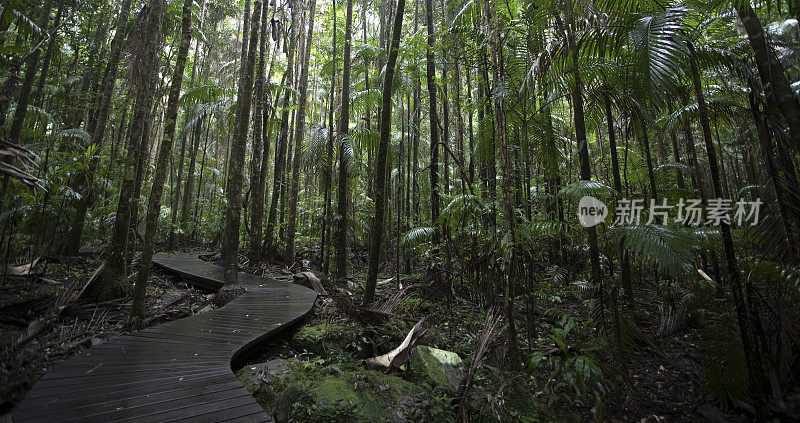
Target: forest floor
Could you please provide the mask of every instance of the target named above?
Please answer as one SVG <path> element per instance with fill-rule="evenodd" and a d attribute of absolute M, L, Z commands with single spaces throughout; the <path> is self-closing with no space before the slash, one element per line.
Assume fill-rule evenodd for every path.
<path fill-rule="evenodd" d="M 482 329 L 489 302 L 470 300 L 467 291 L 435 289 L 417 275 L 400 278 L 404 289 L 393 279 L 379 285 L 378 299 L 391 300 L 394 317 L 372 321 L 359 321 L 345 310 L 346 303 L 321 296 L 313 315 L 293 330 L 273 339 L 238 374 L 269 413 L 299 421 L 374 420 L 373 412 L 391 411 L 390 421 L 442 420 L 442 416 L 453 418 L 453 405 L 457 400 L 457 389 L 433 378 L 417 365 L 391 376 L 365 370 L 361 360 L 390 351 L 400 343 L 415 321 L 424 316 L 428 330 L 416 343 L 455 353 L 468 364 L 474 353 L 477 335 Z M 700 342 L 697 330 L 683 324 L 667 336 L 649 337 L 652 341 L 633 348 L 621 355 L 590 349 L 593 330 L 582 323 L 588 320 L 583 304 L 585 292 L 560 287 L 547 299 L 549 306 L 576 318 L 576 328 L 565 340 L 568 354 L 580 354 L 615 366 L 602 365 L 606 379 L 616 387 L 604 395 L 603 410 L 598 409 L 591 394 L 577 397 L 547 382 L 549 371 L 542 366 L 530 371 L 506 371 L 504 335 L 493 343 L 468 395 L 468 412 L 482 421 L 585 421 L 603 414 L 613 421 L 747 421 L 746 415 L 724 412 L 704 398 Z M 125 319 L 131 306 L 130 298 L 96 304 L 77 304 L 64 301 L 78 291 L 100 263 L 95 257 L 78 257 L 38 264 L 31 276 L 10 276 L 0 288 L 0 348 L 3 364 L 0 373 L 0 417 L 8 414 L 42 375 L 57 363 L 105 339 L 125 332 Z M 146 324 L 150 326 L 222 306 L 213 294 L 203 294 L 154 269 L 148 287 Z M 557 350 L 553 335 L 564 323 L 551 313 L 534 314 L 536 336 L 521 336 L 523 353 Z M 650 313 L 636 317 L 641 332 L 658 333 L 661 320 L 654 291 L 640 286 L 638 299 Z M 351 305 L 360 303 L 360 284 L 351 282 L 344 290 L 325 284 L 334 297 L 348 297 Z M 255 273 L 286 280 L 292 274 L 277 267 L 261 266 Z M 351 281 L 363 281 L 366 264 L 354 259 Z M 35 322 L 44 322 L 41 331 L 22 344 L 18 342 Z M 258 363 L 277 363 L 280 371 L 270 376 Z M 518 327 L 522 335 L 530 327 L 520 319 Z M 320 396 L 336 402 L 321 407 Z M 261 368 L 257 375 L 246 375 L 248 369 Z M 329 391 L 310 389 L 328 383 Z M 394 404 L 390 409 L 374 407 L 383 403 Z M 360 405 L 344 409 L 340 404 Z"/>
<path fill-rule="evenodd" d="M 39 261 L 30 274 L 22 276 L 7 276 L 7 280 L 0 287 L 0 350 L 2 361 L 0 376 L 0 417 L 9 413 L 49 368 L 79 352 L 115 335 L 127 333 L 126 322 L 132 303 L 130 297 L 91 305 L 72 301 L 101 262 L 97 257 L 61 257 L 45 262 Z M 147 288 L 145 325 L 151 326 L 215 308 L 213 295 L 202 293 L 179 282 L 156 269 L 151 272 L 150 282 Z"/>
<path fill-rule="evenodd" d="M 415 344 L 454 352 L 469 365 L 490 304 L 486 300 L 477 302 L 467 288 L 435 289 L 419 275 L 403 275 L 401 287 L 389 273 L 377 290 L 378 301 L 395 301 L 392 318 L 381 321 L 359 321 L 343 308 L 360 303 L 361 281 L 365 280 L 366 262 L 354 259 L 348 287 L 341 289 L 324 280 L 328 293 L 348 294 L 348 302 L 321 297 L 313 315 L 297 328 L 274 339 L 237 374 L 264 407 L 279 422 L 289 417 L 294 421 L 416 421 L 451 421 L 458 394 L 454 387 L 443 386 L 412 361 L 405 371 L 384 375 L 364 369 L 363 359 L 386 353 L 401 343 L 416 320 L 425 317 L 428 330 Z M 636 315 L 637 331 L 645 341 L 628 347 L 620 355 L 607 346 L 593 350 L 594 330 L 584 324 L 589 318 L 584 302 L 589 293 L 570 287 L 553 287 L 549 308 L 576 318 L 576 328 L 566 341 L 568 354 L 586 347 L 585 356 L 600 360 L 607 381 L 614 386 L 604 397 L 602 409 L 597 409 L 591 394 L 578 399 L 560 387 L 554 389 L 546 383 L 550 372 L 541 367 L 526 371 L 507 371 L 505 338 L 502 334 L 490 347 L 484 363 L 477 373 L 467 401 L 472 421 L 585 421 L 600 418 L 623 422 L 711 421 L 716 422 L 751 421 L 753 410 L 741 403 L 736 411 L 724 411 L 705 396 L 700 332 L 684 320 L 665 328 L 660 299 L 654 287 L 639 285 L 636 300 L 645 312 Z M 547 312 L 534 314 L 537 337 L 520 336 L 523 353 L 558 350 L 552 332 L 563 328 L 560 319 Z M 315 387 L 334 383 L 332 379 L 352 386 L 339 386 L 336 394 Z M 374 402 L 389 405 L 376 414 L 369 406 Z M 528 323 L 520 319 L 516 324 L 521 335 Z M 262 267 L 262 272 L 276 272 L 275 268 Z M 519 303 L 516 308 L 524 311 L 524 304 Z M 413 394 L 405 391 L 409 383 Z M 346 403 L 350 408 L 336 406 Z"/>

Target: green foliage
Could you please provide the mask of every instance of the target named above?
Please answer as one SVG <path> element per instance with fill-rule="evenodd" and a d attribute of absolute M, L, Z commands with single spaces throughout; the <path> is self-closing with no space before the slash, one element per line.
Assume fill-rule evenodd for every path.
<path fill-rule="evenodd" d="M 636 257 L 644 262 L 654 264 L 662 274 L 672 277 L 685 277 L 694 273 L 696 256 L 693 252 L 695 238 L 686 230 L 651 224 L 646 225 L 616 225 L 609 230 L 609 236 L 614 242 L 621 243 L 623 247 L 632 257 Z"/>
<path fill-rule="evenodd" d="M 531 373 L 540 368 L 545 368 L 549 373 L 548 377 L 543 389 L 548 395 L 548 406 L 560 401 L 568 403 L 581 404 L 593 404 L 593 411 L 596 419 L 603 419 L 606 414 L 606 410 L 603 406 L 603 398 L 612 392 L 614 386 L 612 382 L 606 378 L 599 362 L 591 353 L 597 351 L 597 347 L 583 346 L 579 349 L 572 345 L 570 334 L 577 324 L 576 320 L 571 316 L 563 315 L 559 321 L 559 325 L 553 328 L 548 339 L 554 343 L 560 352 L 549 356 L 539 350 L 528 357 L 527 370 Z"/>
<path fill-rule="evenodd" d="M 749 394 L 748 390 L 747 369 L 739 329 L 735 318 L 731 312 L 721 311 L 704 310 L 702 314 L 703 318 L 703 361 L 706 367 L 705 390 L 710 395 L 724 408 L 728 408 L 737 402 L 747 400 Z"/>

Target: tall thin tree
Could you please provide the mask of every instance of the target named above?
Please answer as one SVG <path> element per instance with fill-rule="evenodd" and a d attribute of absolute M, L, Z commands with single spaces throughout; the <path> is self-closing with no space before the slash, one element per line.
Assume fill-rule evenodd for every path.
<path fill-rule="evenodd" d="M 385 198 L 387 189 L 386 174 L 388 150 L 391 133 L 391 106 L 392 88 L 402 28 L 405 0 L 398 0 L 394 16 L 391 43 L 383 82 L 379 145 L 376 160 L 374 195 L 375 195 L 375 213 L 371 230 L 370 243 L 369 266 L 363 300 L 364 304 L 369 304 L 373 301 L 377 280 L 384 226 L 386 202 Z"/>
<path fill-rule="evenodd" d="M 154 251 L 154 246 L 161 206 L 161 200 L 169 167 L 168 163 L 171 155 L 174 140 L 179 101 L 185 68 L 192 36 L 192 12 L 193 0 L 184 0 L 182 13 L 180 42 L 176 58 L 167 105 L 164 132 L 159 151 L 152 183 L 152 187 L 148 203 L 143 244 L 134 291 L 134 299 L 131 314 L 133 327 L 138 328 L 142 326 L 144 317 L 144 304 L 147 281 Z"/>

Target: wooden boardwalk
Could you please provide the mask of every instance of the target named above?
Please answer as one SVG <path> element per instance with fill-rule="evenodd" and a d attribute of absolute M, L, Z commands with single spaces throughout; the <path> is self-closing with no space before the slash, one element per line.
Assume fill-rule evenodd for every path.
<path fill-rule="evenodd" d="M 232 365 L 237 366 L 265 339 L 302 318 L 312 310 L 317 293 L 302 286 L 239 273 L 239 282 L 247 288 L 247 292 L 222 308 L 159 325 L 128 335 L 116 336 L 63 362 L 49 370 L 28 394 L 18 409 L 13 421 L 94 422 L 138 421 L 147 422 L 197 421 L 206 422 L 267 422 L 272 421 L 232 372 Z M 182 277 L 187 282 L 206 289 L 222 287 L 223 269 L 201 260 L 195 254 L 155 255 L 154 263 Z"/>

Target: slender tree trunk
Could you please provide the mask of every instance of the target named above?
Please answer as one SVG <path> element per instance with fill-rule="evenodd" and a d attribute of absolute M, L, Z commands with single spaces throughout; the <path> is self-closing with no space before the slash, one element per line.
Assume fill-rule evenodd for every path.
<path fill-rule="evenodd" d="M 735 0 L 734 5 L 746 31 L 755 55 L 756 62 L 763 86 L 767 88 L 767 96 L 773 97 L 775 102 L 788 124 L 790 137 L 793 141 L 796 148 L 800 148 L 800 104 L 786 77 L 783 67 L 776 55 L 767 45 L 762 24 L 748 0 Z"/>
<path fill-rule="evenodd" d="M 48 76 L 51 63 L 55 51 L 59 46 L 59 38 L 56 33 L 56 29 L 58 28 L 66 4 L 62 3 L 58 8 L 56 15 L 53 21 L 51 38 L 49 42 L 36 88 L 33 94 L 33 105 L 38 108 L 41 108 L 44 100 L 44 88 Z"/>
<path fill-rule="evenodd" d="M 241 105 L 236 116 L 233 143 L 228 167 L 227 184 L 227 197 L 228 203 L 226 213 L 224 242 L 223 249 L 225 272 L 225 284 L 234 284 L 238 282 L 238 261 L 239 233 L 241 218 L 242 196 L 243 172 L 252 98 L 254 68 L 260 24 L 262 0 L 255 0 L 250 25 L 250 35 L 246 58 L 242 56 L 242 73 L 240 77 L 241 91 L 236 103 Z"/>
<path fill-rule="evenodd" d="M 622 188 L 617 150 L 616 134 L 614 126 L 611 101 L 607 93 L 603 93 L 603 97 L 608 130 L 609 134 L 609 145 L 612 167 L 612 173 L 614 189 L 621 194 Z M 626 296 L 630 301 L 633 297 L 633 290 L 631 276 L 629 256 L 621 241 L 619 248 L 621 264 L 621 283 Z"/>
<path fill-rule="evenodd" d="M 746 362 L 751 394 L 755 396 L 757 407 L 762 408 L 764 398 L 761 357 L 758 351 L 758 342 L 753 333 L 755 327 L 752 316 L 747 304 L 746 296 L 749 297 L 750 286 L 745 292 L 742 285 L 741 278 L 738 268 L 730 227 L 726 222 L 722 221 L 720 226 L 727 270 L 741 336 Z M 691 75 L 695 95 L 698 105 L 698 110 L 712 178 L 713 193 L 717 198 L 722 196 L 721 181 L 715 149 L 713 143 L 708 114 L 693 45 L 689 44 Z"/>
<path fill-rule="evenodd" d="M 265 138 L 261 132 L 266 132 L 264 116 L 264 92 L 263 94 L 266 61 L 268 50 L 267 40 L 268 10 L 268 2 L 264 1 L 261 19 L 262 30 L 259 39 L 259 55 L 255 83 L 255 104 L 253 116 L 253 155 L 250 168 L 252 202 L 250 215 L 251 219 L 251 230 L 249 243 L 248 264 L 253 269 L 260 263 L 260 251 L 263 223 L 263 208 L 264 186 L 262 182 L 262 166 L 266 166 L 260 155 L 265 147 Z"/>
<path fill-rule="evenodd" d="M 285 89 L 283 96 L 280 134 L 276 154 L 273 182 L 273 190 L 266 229 L 265 240 L 262 250 L 262 256 L 266 257 L 268 262 L 272 260 L 272 255 L 275 249 L 274 244 L 274 230 L 276 223 L 278 204 L 283 192 L 283 177 L 287 161 L 289 125 L 289 103 L 291 96 L 291 90 Z M 301 34 L 296 30 L 297 22 L 297 11 L 292 9 L 292 24 L 290 32 L 290 46 L 288 52 L 288 64 L 284 75 L 285 85 L 290 86 L 294 84 L 294 64 L 297 41 Z"/>
<path fill-rule="evenodd" d="M 518 343 L 513 308 L 515 296 L 515 280 L 518 276 L 516 258 L 516 219 L 512 188 L 513 171 L 511 165 L 511 158 L 508 150 L 506 128 L 506 108 L 504 96 L 494 96 L 494 106 L 495 123 L 497 129 L 496 133 L 500 155 L 500 168 L 502 176 L 502 195 L 504 218 L 509 241 L 508 247 L 511 252 L 508 264 L 511 271 L 504 273 L 505 284 L 504 301 L 504 314 L 507 324 L 507 337 L 509 345 L 508 358 L 510 366 L 513 370 L 521 365 L 521 354 Z M 496 15 L 496 6 L 492 0 L 486 0 L 484 4 L 485 18 L 492 36 L 490 40 L 491 58 L 493 73 L 494 91 L 499 93 L 505 80 L 505 74 L 503 53 L 499 35 L 500 30 Z"/>
<path fill-rule="evenodd" d="M 27 110 L 28 105 L 30 104 L 32 87 L 37 73 L 42 49 L 36 48 L 26 61 L 26 66 L 25 77 L 18 96 L 17 104 L 8 137 L 8 140 L 13 144 L 19 144 L 21 133 Z M 37 23 L 40 28 L 46 29 L 50 16 L 52 0 L 45 0 L 40 13 Z"/>
<path fill-rule="evenodd" d="M 340 138 L 339 153 L 339 171 L 337 193 L 337 226 L 336 255 L 335 259 L 336 265 L 336 279 L 340 284 L 345 282 L 347 275 L 347 220 L 348 200 L 349 158 L 347 152 L 350 145 L 347 135 L 349 131 L 349 114 L 350 92 L 351 66 L 352 18 L 353 0 L 347 0 L 347 6 L 345 28 L 345 36 L 343 54 L 342 86 L 341 107 L 338 132 Z"/>
<path fill-rule="evenodd" d="M 468 115 L 469 135 L 469 142 L 468 146 L 469 150 L 469 179 L 468 183 L 473 186 L 475 178 L 475 168 L 474 157 L 475 157 L 473 113 L 471 110 Z M 467 83 L 467 97 L 470 104 L 473 100 L 472 94 L 471 77 L 471 72 L 467 71 L 466 77 Z"/>
<path fill-rule="evenodd" d="M 125 255 L 128 239 L 128 234 L 133 207 L 137 207 L 138 202 L 134 195 L 136 180 L 136 166 L 139 161 L 139 156 L 143 154 L 141 141 L 151 116 L 156 75 L 161 24 L 164 10 L 164 0 L 150 0 L 144 25 L 140 29 L 143 39 L 136 65 L 140 78 L 135 89 L 136 97 L 130 135 L 130 146 L 126 160 L 112 236 L 105 258 L 105 264 L 92 285 L 87 288 L 89 298 L 100 301 L 122 296 L 127 293 L 127 285 L 124 281 L 126 266 Z"/>
<path fill-rule="evenodd" d="M 291 188 L 289 195 L 286 251 L 284 261 L 286 267 L 291 267 L 295 259 L 295 248 L 294 244 L 296 227 L 300 169 L 300 153 L 305 133 L 306 113 L 308 93 L 308 77 L 314 26 L 314 17 L 316 5 L 316 0 L 310 0 L 308 23 L 308 33 L 305 42 L 305 50 L 299 82 L 299 91 L 300 95 L 298 105 L 294 138 L 295 148 L 293 159 Z"/>
<path fill-rule="evenodd" d="M 131 312 L 133 327 L 138 329 L 143 325 L 146 285 L 154 251 L 154 246 L 161 206 L 161 200 L 167 175 L 169 158 L 172 152 L 182 81 L 192 36 L 192 28 L 191 19 L 193 0 L 184 0 L 181 24 L 181 36 L 171 83 L 167 106 L 164 132 L 156 164 L 152 187 L 148 203 L 145 232 L 141 256 L 135 285 L 133 306 Z"/>
<path fill-rule="evenodd" d="M 797 250 L 797 244 L 792 242 L 795 234 L 789 219 L 789 205 L 785 197 L 784 190 L 779 177 L 775 158 L 773 154 L 771 138 L 769 130 L 764 114 L 759 108 L 759 95 L 756 90 L 755 82 L 750 80 L 750 88 L 749 99 L 751 111 L 757 131 L 758 140 L 763 159 L 765 171 L 774 189 L 783 228 L 786 236 L 785 242 L 795 261 L 800 254 Z M 755 181 L 754 170 L 750 181 Z"/>
<path fill-rule="evenodd" d="M 576 43 L 574 35 L 570 30 L 568 34 L 568 45 L 571 50 L 572 62 L 572 72 L 575 80 L 574 89 L 572 93 L 573 109 L 577 144 L 580 163 L 580 179 L 586 181 L 591 180 L 591 171 L 588 144 L 586 135 L 583 93 L 583 87 L 579 70 L 579 47 Z M 601 313 L 604 313 L 603 294 L 598 242 L 596 226 L 586 228 L 589 247 L 591 278 L 599 302 Z M 568 21 L 566 26 L 571 27 L 573 20 L 571 15 L 572 11 L 567 11 Z"/>
<path fill-rule="evenodd" d="M 111 44 L 110 55 L 103 77 L 100 105 L 93 131 L 91 132 L 93 145 L 102 146 L 108 119 L 122 51 L 127 37 L 127 28 L 130 12 L 131 0 L 123 0 L 118 18 L 116 23 L 115 34 Z M 79 249 L 90 199 L 93 194 L 92 186 L 94 165 L 90 167 L 86 182 L 84 186 L 83 199 L 77 203 L 74 223 L 68 235 L 64 254 L 77 254 Z M 95 165 L 99 160 L 99 156 L 95 156 L 92 161 Z"/>
<path fill-rule="evenodd" d="M 332 0 L 333 25 L 332 30 L 332 47 L 333 69 L 329 97 L 328 120 L 328 133 L 326 151 L 326 158 L 324 188 L 324 213 L 322 225 L 322 237 L 320 257 L 323 263 L 323 271 L 325 275 L 329 275 L 329 251 L 330 238 L 329 234 L 331 209 L 331 194 L 333 178 L 334 117 L 337 67 L 336 59 L 337 55 L 336 45 L 337 37 L 336 26 L 337 22 L 336 15 L 336 1 Z"/>
<path fill-rule="evenodd" d="M 426 56 L 427 86 L 429 96 L 430 142 L 430 164 L 429 169 L 430 177 L 431 225 L 433 228 L 433 238 L 434 250 L 432 254 L 435 260 L 438 260 L 440 241 L 440 231 L 438 227 L 439 211 L 439 185 L 438 181 L 439 143 L 439 128 L 436 97 L 437 91 L 435 79 L 435 61 L 433 52 L 435 41 L 435 31 L 433 23 L 433 11 L 432 0 L 426 0 L 427 49 Z M 439 277 L 438 268 L 434 270 L 437 281 Z"/>
<path fill-rule="evenodd" d="M 398 0 L 395 13 L 391 43 L 388 59 L 385 69 L 385 77 L 383 85 L 380 130 L 380 139 L 377 157 L 377 165 L 375 173 L 375 213 L 371 231 L 369 265 L 363 300 L 365 305 L 371 304 L 374 298 L 375 288 L 377 281 L 378 269 L 381 253 L 386 203 L 385 194 L 387 189 L 386 180 L 387 157 L 391 133 L 391 103 L 392 89 L 404 14 L 405 0 Z"/>

